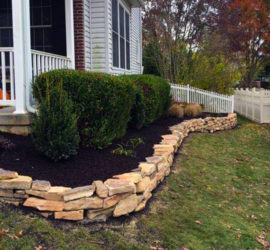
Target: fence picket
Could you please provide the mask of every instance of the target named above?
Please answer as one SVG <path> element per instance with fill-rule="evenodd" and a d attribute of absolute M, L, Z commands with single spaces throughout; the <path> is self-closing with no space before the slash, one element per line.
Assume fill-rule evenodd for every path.
<path fill-rule="evenodd" d="M 254 121 L 261 123 L 270 123 L 270 92 L 269 90 L 257 89 L 257 91 L 254 87 L 252 90 L 246 89 L 236 89 L 235 92 L 235 98 L 234 103 L 235 111 L 248 118 Z"/>
<path fill-rule="evenodd" d="M 217 113 L 233 113 L 234 107 L 234 97 L 232 96 L 224 95 L 213 92 L 207 91 L 190 86 L 171 84 L 171 92 L 173 99 L 180 102 L 193 103 L 198 103 L 203 105 L 204 107 L 204 111 L 208 112 Z"/>

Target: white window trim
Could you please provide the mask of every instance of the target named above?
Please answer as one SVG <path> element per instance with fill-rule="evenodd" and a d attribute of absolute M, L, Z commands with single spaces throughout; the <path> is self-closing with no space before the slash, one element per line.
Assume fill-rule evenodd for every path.
<path fill-rule="evenodd" d="M 131 10 L 126 7 L 125 3 L 121 0 L 117 0 L 118 12 L 118 53 L 119 63 L 119 67 L 114 66 L 113 63 L 113 56 L 112 59 L 112 69 L 113 71 L 117 71 L 123 73 L 130 73 L 131 71 Z M 124 11 L 124 32 L 125 50 L 125 68 L 121 68 L 121 57 L 120 38 L 121 38 L 120 31 L 120 10 L 119 5 L 120 5 L 123 7 Z M 130 69 L 127 69 L 127 61 L 126 44 L 127 40 L 126 39 L 126 18 L 125 13 L 128 13 L 129 17 L 129 37 L 130 51 L 129 55 L 130 61 Z M 113 45 L 112 47 L 112 56 L 113 54 Z M 114 32 L 112 29 L 112 37 Z M 110 18 L 113 18 L 113 14 L 112 12 L 112 17 Z"/>

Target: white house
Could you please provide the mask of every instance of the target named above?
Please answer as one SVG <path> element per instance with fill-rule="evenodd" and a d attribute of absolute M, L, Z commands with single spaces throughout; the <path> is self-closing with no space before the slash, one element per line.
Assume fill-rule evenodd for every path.
<path fill-rule="evenodd" d="M 142 0 L 0 0 L 0 106 L 12 106 L 13 115 L 18 115 L 33 111 L 31 104 L 31 82 L 36 75 L 50 70 L 62 68 L 106 72 L 112 74 L 142 74 L 142 31 L 141 14 Z M 4 119 L 0 117 L 0 128 Z"/>

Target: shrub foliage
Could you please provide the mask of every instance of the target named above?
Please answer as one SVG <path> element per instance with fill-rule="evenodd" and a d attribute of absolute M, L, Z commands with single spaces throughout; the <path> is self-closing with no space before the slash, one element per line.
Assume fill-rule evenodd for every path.
<path fill-rule="evenodd" d="M 39 94 L 41 102 L 40 102 L 37 115 L 35 116 L 32 128 L 33 129 L 32 138 L 35 146 L 37 150 L 52 160 L 57 161 L 68 158 L 72 155 L 76 155 L 79 143 L 79 136 L 77 126 L 77 114 L 74 112 L 73 103 L 68 97 L 67 93 L 62 89 L 62 81 L 54 82 L 54 85 L 50 85 L 48 79 L 47 82 L 44 98 L 41 98 L 41 93 L 36 92 L 36 97 Z"/>
<path fill-rule="evenodd" d="M 113 139 L 121 137 L 125 134 L 130 117 L 132 106 L 134 102 L 135 96 L 134 88 L 130 82 L 122 79 L 122 78 L 101 73 L 81 72 L 73 70 L 56 70 L 44 74 L 38 77 L 33 85 L 33 92 L 34 96 L 41 103 L 46 96 L 46 82 L 51 86 L 62 80 L 63 84 L 63 88 L 74 105 L 75 111 L 78 117 L 78 130 L 80 134 L 81 141 L 83 146 L 91 146 L 97 148 L 102 148 L 110 144 Z"/>
<path fill-rule="evenodd" d="M 132 118 L 133 126 L 137 127 L 141 127 L 141 124 L 148 125 L 152 123 L 159 118 L 166 114 L 170 105 L 171 101 L 170 91 L 170 87 L 169 83 L 165 80 L 159 77 L 151 75 L 133 75 L 129 76 L 124 76 L 120 77 L 131 81 L 137 90 L 137 95 L 136 102 L 133 108 Z M 145 117 L 143 120 L 142 118 L 144 113 Z M 140 119 L 137 118 L 140 117 Z"/>

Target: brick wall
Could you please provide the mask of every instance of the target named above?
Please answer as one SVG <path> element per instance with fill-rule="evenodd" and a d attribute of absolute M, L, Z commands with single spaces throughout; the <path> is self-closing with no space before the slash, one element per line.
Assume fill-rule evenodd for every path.
<path fill-rule="evenodd" d="M 85 70 L 85 66 L 84 39 L 84 0 L 74 0 L 74 22 L 75 42 L 75 66 L 77 70 Z"/>

